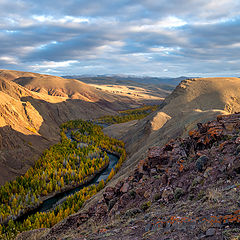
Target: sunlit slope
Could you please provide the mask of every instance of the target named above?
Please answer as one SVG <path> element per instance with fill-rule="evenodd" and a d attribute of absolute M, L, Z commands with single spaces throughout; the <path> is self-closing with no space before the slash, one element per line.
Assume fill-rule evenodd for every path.
<path fill-rule="evenodd" d="M 135 165 L 140 156 L 146 154 L 149 147 L 152 146 L 166 143 L 170 139 L 187 134 L 191 129 L 195 128 L 197 123 L 211 120 L 220 114 L 228 114 L 240 111 L 240 78 L 200 78 L 198 79 L 190 79 L 182 81 L 170 95 L 165 100 L 160 110 L 137 122 L 132 123 L 125 123 L 127 132 L 122 132 L 122 136 L 119 136 L 119 126 L 111 126 L 104 131 L 110 135 L 121 137 L 126 143 L 128 152 L 132 155 L 127 164 L 131 165 Z"/>
<path fill-rule="evenodd" d="M 190 110 L 190 111 L 198 109 L 202 111 L 215 109 L 222 110 L 226 111 L 230 113 L 235 111 L 239 111 L 240 99 L 239 91 L 240 89 L 240 78 L 202 78 L 198 79 L 194 79 L 186 80 L 182 81 L 172 93 L 165 100 L 166 107 L 162 110 L 174 115 L 178 114 L 179 112 L 186 111 Z"/>
<path fill-rule="evenodd" d="M 91 102 L 103 101 L 107 101 L 112 102 L 121 100 L 125 102 L 134 103 L 134 97 L 129 95 L 125 96 L 120 96 L 110 92 L 103 91 L 99 89 L 94 86 L 91 86 L 78 80 L 72 79 L 67 79 L 60 77 L 49 75 L 40 74 L 34 73 L 29 73 L 18 71 L 0 70 L 0 77 L 13 81 L 18 84 L 32 91 L 44 94 L 72 99 L 76 99 Z"/>

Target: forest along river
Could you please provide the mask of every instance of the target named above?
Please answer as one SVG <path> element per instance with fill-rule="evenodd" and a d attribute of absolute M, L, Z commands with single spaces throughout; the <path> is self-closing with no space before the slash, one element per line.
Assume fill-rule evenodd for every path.
<path fill-rule="evenodd" d="M 83 188 L 90 185 L 99 183 L 102 179 L 105 181 L 113 168 L 114 168 L 117 163 L 119 159 L 119 157 L 113 154 L 109 153 L 106 154 L 109 156 L 109 163 L 108 167 L 103 170 L 95 176 L 92 180 L 87 183 L 80 186 L 55 195 L 55 196 L 44 201 L 43 202 L 40 206 L 32 210 L 18 218 L 17 221 L 22 221 L 28 217 L 29 216 L 38 212 L 46 212 L 57 206 L 65 201 L 67 197 L 77 192 Z M 73 140 L 71 136 L 71 131 L 68 131 L 66 134 L 67 137 L 73 141 Z"/>

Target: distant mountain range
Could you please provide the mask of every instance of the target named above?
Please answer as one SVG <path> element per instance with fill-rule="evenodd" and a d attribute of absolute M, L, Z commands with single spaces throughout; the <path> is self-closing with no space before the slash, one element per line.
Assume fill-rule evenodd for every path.
<path fill-rule="evenodd" d="M 182 80 L 191 78 L 192 77 L 181 76 L 176 78 L 164 77 L 153 77 L 125 75 L 96 75 L 98 76 L 90 75 L 71 75 L 69 76 L 63 76 L 63 78 L 77 79 L 82 81 L 86 83 L 97 84 L 110 84 L 108 83 L 115 84 L 128 84 L 136 82 L 142 84 L 167 85 L 177 86 Z"/>

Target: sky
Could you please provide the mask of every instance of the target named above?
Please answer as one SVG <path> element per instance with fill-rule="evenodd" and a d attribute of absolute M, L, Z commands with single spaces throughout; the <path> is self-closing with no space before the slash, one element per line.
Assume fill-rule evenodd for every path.
<path fill-rule="evenodd" d="M 169 77 L 184 76 L 240 76 L 240 0 L 94 0 L 0 0 L 0 69 L 7 69 L 36 72 L 55 75 L 85 75 L 120 74 L 127 75 Z"/>

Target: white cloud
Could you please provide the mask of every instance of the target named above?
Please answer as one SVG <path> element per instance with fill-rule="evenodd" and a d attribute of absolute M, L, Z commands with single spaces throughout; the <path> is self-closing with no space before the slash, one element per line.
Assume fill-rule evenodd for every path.
<path fill-rule="evenodd" d="M 175 53 L 179 51 L 180 50 L 182 49 L 179 47 L 166 47 L 161 46 L 157 47 L 153 47 L 148 49 L 154 53 L 158 53 L 167 54 L 167 55 L 173 52 L 175 52 Z"/>
<path fill-rule="evenodd" d="M 0 0 L 0 59 L 2 67 L 12 67 L 43 72 L 72 73 L 90 73 L 94 71 L 99 74 L 119 72 L 130 73 L 151 73 L 155 75 L 164 73 L 164 69 L 168 69 L 167 74 L 185 74 L 189 72 L 223 72 L 227 69 L 239 73 L 240 35 L 240 1 L 232 0 L 133 0 L 127 2 L 118 0 L 114 1 L 102 0 L 97 1 L 91 0 L 82 0 L 80 5 L 78 0 L 64 1 L 51 1 L 43 0 L 39 1 L 23 0 L 14 1 Z"/>
<path fill-rule="evenodd" d="M 34 71 L 44 70 L 45 72 L 48 69 L 62 68 L 71 66 L 73 64 L 78 62 L 75 60 L 69 60 L 67 61 L 58 62 L 50 61 L 44 61 L 40 64 L 36 64 L 29 67 L 35 70 Z"/>
<path fill-rule="evenodd" d="M 168 29 L 175 28 L 183 26 L 187 24 L 187 22 L 179 18 L 173 16 L 169 17 L 168 17 L 156 22 L 152 22 L 152 23 L 135 26 L 129 29 L 135 32 L 148 31 L 154 32 L 158 32 L 162 30 L 163 29 Z"/>
<path fill-rule="evenodd" d="M 69 23 L 88 23 L 90 22 L 89 18 L 85 17 L 80 17 L 66 16 L 60 17 L 60 18 L 49 15 L 33 15 L 32 18 L 33 19 L 41 23 L 62 23 L 60 24 Z"/>
<path fill-rule="evenodd" d="M 10 56 L 0 56 L 0 61 L 2 61 L 6 63 L 7 64 L 14 64 L 12 65 L 17 64 L 18 64 L 18 62 L 17 58 Z"/>

